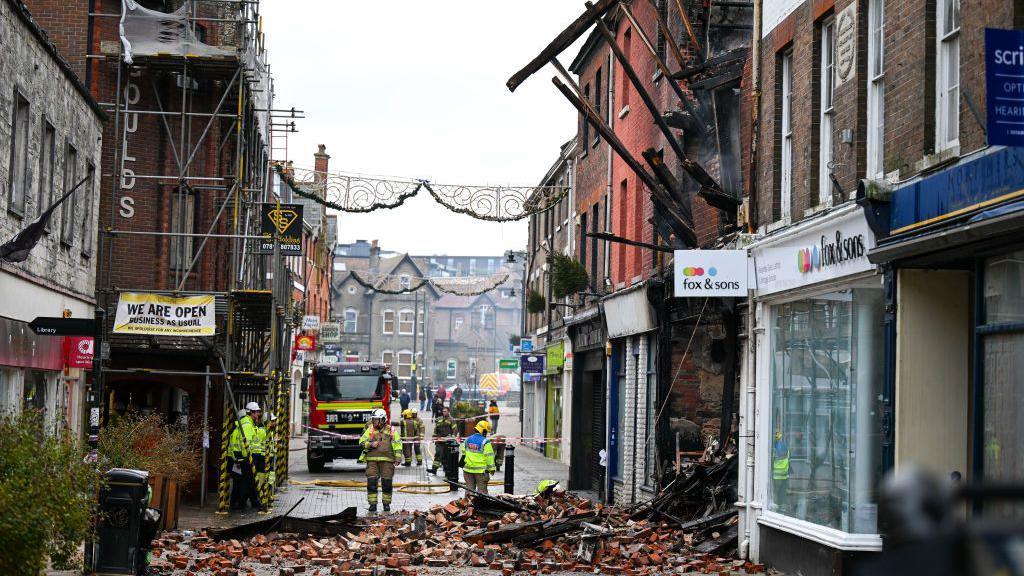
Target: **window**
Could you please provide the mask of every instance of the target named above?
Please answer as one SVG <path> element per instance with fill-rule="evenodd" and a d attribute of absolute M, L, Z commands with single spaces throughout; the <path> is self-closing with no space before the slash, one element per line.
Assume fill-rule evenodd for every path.
<path fill-rule="evenodd" d="M 24 215 L 29 184 L 29 174 L 27 169 L 29 136 L 30 108 L 28 101 L 15 89 L 12 114 L 11 148 L 9 170 L 8 210 L 18 215 Z"/>
<path fill-rule="evenodd" d="M 834 66 L 835 45 L 834 20 L 829 19 L 821 23 L 820 30 L 819 56 L 820 60 L 819 79 L 819 142 L 818 169 L 818 189 L 817 204 L 827 206 L 831 205 L 832 142 L 833 122 Z"/>
<path fill-rule="evenodd" d="M 394 356 L 393 351 L 389 350 L 382 351 L 381 362 L 386 365 L 390 367 L 394 366 Z"/>
<path fill-rule="evenodd" d="M 488 259 L 487 264 L 487 269 L 488 273 L 492 274 L 497 271 L 498 263 L 497 259 L 491 258 L 493 259 Z"/>
<path fill-rule="evenodd" d="M 588 220 L 589 215 L 587 211 L 583 211 L 580 215 L 580 226 L 579 249 L 579 262 L 585 267 L 587 266 L 588 258 L 587 246 Z"/>
<path fill-rule="evenodd" d="M 959 0 L 937 0 L 938 4 L 937 9 L 938 39 L 936 71 L 937 91 L 936 151 L 941 151 L 959 146 L 959 58 L 960 4 Z"/>
<path fill-rule="evenodd" d="M 460 330 L 463 324 L 464 320 L 462 316 L 461 315 L 457 315 L 454 319 L 454 327 L 456 331 Z"/>
<path fill-rule="evenodd" d="M 394 332 L 394 324 L 395 320 L 394 315 L 394 310 L 386 309 L 382 311 L 382 333 L 386 335 L 393 334 Z"/>
<path fill-rule="evenodd" d="M 480 324 L 481 328 L 485 328 L 487 325 L 487 316 L 490 309 L 489 305 L 484 304 L 479 306 L 479 310 Z"/>
<path fill-rule="evenodd" d="M 469 261 L 469 275 L 475 275 L 477 271 L 477 263 L 475 258 L 470 258 Z"/>
<path fill-rule="evenodd" d="M 666 59 L 666 53 L 667 45 L 666 30 L 664 30 L 661 23 L 667 21 L 667 0 L 656 0 L 655 5 L 658 14 L 657 25 L 656 48 L 656 54 L 663 63 Z M 659 67 L 658 72 L 661 72 Z"/>
<path fill-rule="evenodd" d="M 353 308 L 347 308 L 344 312 L 344 332 L 348 334 L 353 334 L 358 332 L 358 311 Z"/>
<path fill-rule="evenodd" d="M 81 226 L 82 238 L 82 243 L 81 254 L 86 257 L 91 257 L 93 250 L 94 235 L 92 225 L 98 215 L 94 216 L 93 211 L 95 180 L 95 167 L 88 163 L 87 168 L 87 181 L 84 185 L 85 191 L 85 201 L 83 202 L 84 212 Z M 191 255 L 191 248 L 187 254 Z"/>
<path fill-rule="evenodd" d="M 791 48 L 782 54 L 780 63 L 781 97 L 781 119 L 780 124 L 781 146 L 781 163 L 779 209 L 776 214 L 784 222 L 789 222 L 791 215 L 792 183 L 792 148 L 793 144 L 792 119 L 792 105 L 793 53 Z"/>
<path fill-rule="evenodd" d="M 586 156 L 590 147 L 585 144 L 590 141 L 590 123 L 584 114 L 582 122 L 582 137 L 581 141 L 583 145 L 581 149 L 581 155 Z M 590 89 L 590 85 L 589 83 L 584 86 L 584 97 L 589 103 L 591 100 Z M 531 225 L 535 225 L 535 218 L 531 218 Z M 531 236 L 535 237 L 535 233 Z"/>
<path fill-rule="evenodd" d="M 850 533 L 872 534 L 877 532 L 877 506 L 874 488 L 881 476 L 881 383 L 883 379 L 883 296 L 881 288 L 854 288 L 820 295 L 772 307 L 770 355 L 772 432 L 770 441 L 771 465 L 766 473 L 770 480 L 769 509 L 784 515 Z"/>
<path fill-rule="evenodd" d="M 603 104 L 602 75 L 602 68 L 599 67 L 596 73 L 595 80 L 595 107 L 598 117 L 605 118 L 602 112 Z M 592 144 L 593 146 L 597 146 L 600 140 L 599 133 L 596 129 L 595 132 Z M 586 147 L 586 143 L 584 141 L 584 147 Z"/>
<path fill-rule="evenodd" d="M 598 288 L 597 275 L 598 253 L 598 239 L 595 237 L 590 237 L 590 244 L 591 259 L 590 266 L 590 282 L 591 288 Z M 592 206 L 591 219 L 591 231 L 595 233 L 599 231 L 598 226 L 600 215 L 600 201 Z"/>
<path fill-rule="evenodd" d="M 884 42 L 884 0 L 869 0 L 868 9 L 868 64 L 867 105 L 867 178 L 881 178 L 884 173 L 884 100 L 885 90 L 884 71 L 885 65 Z"/>
<path fill-rule="evenodd" d="M 411 288 L 411 278 L 408 274 L 404 274 L 399 276 L 399 288 L 402 290 L 407 290 Z"/>
<path fill-rule="evenodd" d="M 54 202 L 54 185 L 56 161 L 56 132 L 54 126 L 49 122 L 44 120 L 40 146 L 39 169 L 39 180 L 37 202 L 39 216 Z M 46 230 L 49 231 L 49 220 L 46 225 Z"/>
<path fill-rule="evenodd" d="M 615 462 L 612 472 L 612 478 L 622 479 L 625 441 L 625 417 L 626 403 L 625 399 L 627 382 L 627 360 L 629 341 L 625 343 L 619 344 L 614 352 L 615 356 L 619 358 L 616 375 L 617 383 L 617 417 L 613 433 L 616 439 L 615 454 Z"/>
<path fill-rule="evenodd" d="M 413 353 L 408 350 L 403 350 L 398 352 L 397 367 L 398 365 L 397 376 L 402 379 L 409 379 L 412 375 Z"/>
<path fill-rule="evenodd" d="M 625 108 L 629 106 L 630 102 L 630 94 L 631 86 L 627 77 L 623 71 L 620 76 L 621 80 L 622 107 Z M 623 52 L 627 59 L 629 59 L 631 55 L 631 30 L 627 29 L 624 33 L 623 46 Z"/>
<path fill-rule="evenodd" d="M 174 233 L 192 234 L 194 230 L 195 214 L 195 196 L 190 189 L 183 190 L 179 188 L 172 191 L 170 201 L 171 210 L 170 215 L 170 230 Z M 170 251 L 170 256 L 169 260 L 171 269 L 183 271 L 187 269 L 193 256 L 193 238 L 189 236 L 172 236 L 169 243 Z M 299 257 L 296 262 L 302 262 Z"/>
<path fill-rule="evenodd" d="M 69 246 L 73 245 L 74 235 L 75 211 L 76 203 L 74 198 L 70 198 L 61 205 L 61 241 L 64 245 Z M 77 149 L 69 142 L 66 146 L 64 169 L 63 188 L 62 194 L 66 193 L 72 189 L 77 183 Z"/>
<path fill-rule="evenodd" d="M 984 333 L 979 358 L 983 365 L 983 452 L 982 458 L 984 481 L 1019 483 L 1024 465 L 1024 420 L 1021 416 L 1024 411 L 1024 331 L 1020 330 L 1024 322 L 1024 250 L 986 259 L 984 266 Z M 986 515 L 1020 518 L 1024 516 L 1024 504 L 996 502 L 985 506 Z"/>
<path fill-rule="evenodd" d="M 400 335 L 412 335 L 414 330 L 414 314 L 412 310 L 404 309 L 399 311 L 398 322 L 398 331 Z"/>
<path fill-rule="evenodd" d="M 425 321 L 425 312 L 420 311 L 417 315 L 418 333 L 420 338 L 423 338 L 425 333 L 424 329 Z"/>
<path fill-rule="evenodd" d="M 453 358 L 447 359 L 446 372 L 446 379 L 451 380 L 455 380 L 457 377 L 457 360 Z"/>

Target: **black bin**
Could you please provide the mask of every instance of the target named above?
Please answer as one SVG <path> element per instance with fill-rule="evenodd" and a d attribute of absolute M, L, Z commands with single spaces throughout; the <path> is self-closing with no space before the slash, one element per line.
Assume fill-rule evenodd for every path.
<path fill-rule="evenodd" d="M 99 507 L 101 516 L 98 524 L 94 568 L 97 574 L 135 575 L 142 574 L 146 566 L 149 548 L 156 531 L 160 514 L 158 510 L 148 508 L 149 498 L 148 471 L 114 468 L 105 473 L 105 482 L 100 492 Z"/>

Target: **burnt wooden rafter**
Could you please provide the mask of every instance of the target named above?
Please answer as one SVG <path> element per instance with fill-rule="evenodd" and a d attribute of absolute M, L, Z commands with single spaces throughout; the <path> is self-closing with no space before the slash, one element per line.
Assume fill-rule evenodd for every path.
<path fill-rule="evenodd" d="M 515 91 L 524 81 L 542 68 L 570 46 L 585 33 L 589 30 L 593 23 L 602 17 L 617 4 L 618 0 L 599 0 L 596 4 L 588 5 L 586 11 L 563 31 L 531 61 L 523 68 L 511 76 L 506 85 L 510 91 Z"/>

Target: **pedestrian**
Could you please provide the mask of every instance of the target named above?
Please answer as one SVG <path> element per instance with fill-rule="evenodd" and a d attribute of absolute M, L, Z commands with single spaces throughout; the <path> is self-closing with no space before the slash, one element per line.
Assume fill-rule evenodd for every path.
<path fill-rule="evenodd" d="M 422 385 L 418 387 L 417 395 L 418 394 L 417 398 L 419 401 L 419 411 L 421 412 L 426 411 L 427 407 L 427 396 L 426 385 Z"/>
<path fill-rule="evenodd" d="M 413 454 L 415 454 L 417 462 L 417 466 L 421 466 L 423 463 L 422 443 L 424 431 L 424 424 L 415 410 L 407 409 L 402 414 L 403 418 L 402 423 L 402 433 L 404 440 L 403 444 L 404 466 L 408 467 L 412 465 Z"/>
<path fill-rule="evenodd" d="M 463 468 L 464 483 L 468 489 L 467 496 L 473 491 L 487 494 L 490 477 L 495 471 L 495 454 L 490 440 L 486 437 L 490 430 L 490 425 L 486 420 L 482 420 L 475 425 L 476 433 L 468 437 L 460 447 L 460 464 Z"/>
<path fill-rule="evenodd" d="M 456 422 L 451 418 L 449 409 L 446 407 L 442 407 L 440 413 L 440 417 L 436 419 L 432 435 L 434 443 L 434 455 L 431 473 L 436 473 L 439 468 L 447 463 L 447 446 L 448 440 L 454 439 L 456 431 Z M 435 406 L 440 405 L 435 395 Z"/>
<path fill-rule="evenodd" d="M 366 427 L 359 441 L 359 445 L 362 450 L 358 462 L 366 462 L 366 479 L 368 506 L 368 512 L 372 514 L 377 512 L 378 492 L 378 481 L 381 488 L 384 512 L 389 512 L 392 500 L 393 482 L 396 462 L 402 458 L 402 446 L 400 434 L 394 432 L 387 420 L 387 413 L 379 408 L 372 412 L 370 425 Z"/>
<path fill-rule="evenodd" d="M 431 410 L 433 405 L 433 400 L 434 392 L 431 386 L 428 384 L 425 386 L 426 400 L 424 408 L 421 411 Z"/>
<path fill-rule="evenodd" d="M 492 431 L 496 434 L 499 419 L 500 417 L 500 411 L 496 399 L 491 399 L 488 406 L 487 411 L 489 418 L 491 422 Z"/>
<path fill-rule="evenodd" d="M 265 505 L 261 502 L 256 483 L 256 473 L 263 468 L 263 450 L 260 444 L 256 423 L 260 416 L 260 408 L 256 402 L 249 402 L 245 408 L 246 414 L 239 419 L 236 426 L 229 439 L 229 447 L 239 471 L 240 488 L 237 495 L 236 510 L 242 510 L 250 503 L 256 508 L 263 510 Z"/>
<path fill-rule="evenodd" d="M 435 421 L 440 417 L 441 413 L 444 408 L 444 404 L 442 399 L 436 393 L 433 397 L 431 408 L 432 415 L 432 419 Z"/>
<path fill-rule="evenodd" d="M 460 384 L 457 384 L 452 392 L 451 401 L 454 404 L 460 402 L 463 394 L 463 390 Z"/>
<path fill-rule="evenodd" d="M 443 384 L 439 385 L 435 393 L 435 398 L 440 398 L 442 405 L 447 398 L 448 392 Z"/>
<path fill-rule="evenodd" d="M 407 389 L 403 388 L 399 396 L 399 401 L 401 409 L 403 412 L 408 409 L 411 402 L 411 398 L 409 393 Z"/>

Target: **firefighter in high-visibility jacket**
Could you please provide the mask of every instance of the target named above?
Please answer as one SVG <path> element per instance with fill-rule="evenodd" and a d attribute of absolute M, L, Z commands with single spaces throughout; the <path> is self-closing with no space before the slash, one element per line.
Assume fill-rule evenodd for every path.
<path fill-rule="evenodd" d="M 485 420 L 481 420 L 474 426 L 477 433 L 468 437 L 460 446 L 460 464 L 463 468 L 464 482 L 468 489 L 487 494 L 489 478 L 495 471 L 495 454 L 494 449 L 487 435 L 491 430 L 490 424 Z"/>
<path fill-rule="evenodd" d="M 424 424 L 414 409 L 407 409 L 402 412 L 401 432 L 403 439 L 404 466 L 408 467 L 412 465 L 413 455 L 415 454 L 417 467 L 423 465 L 423 453 L 422 442 L 424 434 Z"/>
<path fill-rule="evenodd" d="M 774 437 L 774 442 L 772 450 L 772 484 L 773 502 L 777 510 L 784 506 L 787 492 L 790 469 L 790 449 L 785 441 L 781 430 L 776 430 Z"/>
<path fill-rule="evenodd" d="M 256 481 L 256 474 L 262 471 L 264 460 L 263 440 L 256 424 L 259 420 L 261 412 L 257 402 L 249 402 L 245 408 L 246 414 L 238 419 L 237 424 L 229 439 L 229 450 L 240 473 L 235 478 L 237 490 L 233 489 L 232 493 L 232 504 L 234 509 L 239 510 L 244 509 L 247 504 L 251 502 L 254 507 L 263 509 L 264 505 L 260 499 Z"/>
<path fill-rule="evenodd" d="M 359 441 L 362 452 L 359 458 L 360 462 L 366 461 L 366 469 L 368 508 L 369 513 L 376 513 L 378 498 L 378 481 L 381 487 L 383 508 L 384 512 L 389 512 L 392 500 L 393 480 L 395 472 L 395 464 L 402 459 L 402 446 L 401 435 L 393 430 L 383 409 L 376 409 L 372 414 L 370 425 L 366 427 Z"/>

